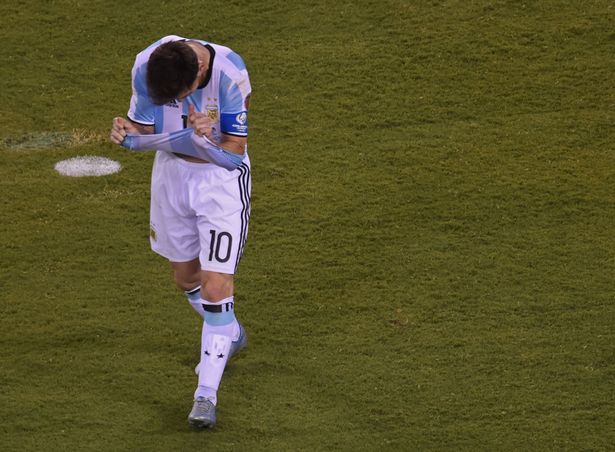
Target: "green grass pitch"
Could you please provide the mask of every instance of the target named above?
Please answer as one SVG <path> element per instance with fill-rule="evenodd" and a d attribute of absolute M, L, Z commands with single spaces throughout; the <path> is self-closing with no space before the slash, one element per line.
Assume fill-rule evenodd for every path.
<path fill-rule="evenodd" d="M 216 451 L 613 450 L 615 419 L 615 89 L 615 8 L 611 1 L 480 1 L 432 0 L 132 2 L 58 0 L 54 2 L 2 2 L 0 64 L 0 451 Z M 200 328 L 197 316 L 173 285 L 167 263 L 150 251 L 148 240 L 149 177 L 153 155 L 129 153 L 106 142 L 112 117 L 126 113 L 130 94 L 130 71 L 135 53 L 167 33 L 200 38 L 230 46 L 245 58 L 252 80 L 250 149 L 254 183 L 250 236 L 237 277 L 237 311 L 251 338 L 248 350 L 228 367 L 219 395 L 218 427 L 210 432 L 191 432 L 186 421 L 194 387 Z M 54 172 L 56 161 L 80 155 L 103 156 L 121 162 L 123 171 L 106 177 L 68 178 Z"/>

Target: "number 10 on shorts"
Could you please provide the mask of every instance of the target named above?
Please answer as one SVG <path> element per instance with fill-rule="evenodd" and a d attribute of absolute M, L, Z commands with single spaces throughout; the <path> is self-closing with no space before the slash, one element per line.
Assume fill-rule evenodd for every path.
<path fill-rule="evenodd" d="M 212 229 L 210 232 L 211 239 L 210 240 L 210 244 L 208 260 L 213 262 L 214 258 L 217 262 L 224 263 L 228 261 L 230 257 L 232 248 L 232 237 L 230 233 L 226 232 L 218 232 Z"/>

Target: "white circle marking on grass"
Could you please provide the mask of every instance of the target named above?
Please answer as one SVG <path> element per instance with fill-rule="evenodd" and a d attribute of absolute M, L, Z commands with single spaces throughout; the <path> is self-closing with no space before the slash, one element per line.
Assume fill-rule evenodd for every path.
<path fill-rule="evenodd" d="M 55 166 L 55 170 L 62 175 L 74 177 L 93 176 L 100 176 L 112 174 L 119 172 L 122 168 L 119 162 L 104 157 L 92 156 L 81 156 L 59 161 Z"/>

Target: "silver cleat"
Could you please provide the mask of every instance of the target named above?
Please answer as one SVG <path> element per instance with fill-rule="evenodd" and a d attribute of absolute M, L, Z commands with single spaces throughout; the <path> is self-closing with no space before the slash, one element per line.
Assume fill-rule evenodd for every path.
<path fill-rule="evenodd" d="M 188 417 L 188 421 L 191 426 L 198 429 L 213 428 L 216 423 L 216 418 L 215 405 L 208 398 L 202 397 L 198 397 L 194 402 L 192 410 Z"/>

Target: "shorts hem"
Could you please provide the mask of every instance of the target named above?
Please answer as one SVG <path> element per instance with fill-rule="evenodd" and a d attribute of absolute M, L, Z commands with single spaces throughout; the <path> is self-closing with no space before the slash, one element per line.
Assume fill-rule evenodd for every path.
<path fill-rule="evenodd" d="M 199 254 L 191 258 L 180 258 L 176 256 L 173 256 L 168 253 L 163 252 L 152 247 L 152 251 L 161 256 L 165 258 L 171 262 L 175 262 L 180 263 L 185 262 L 189 262 L 199 258 Z"/>

